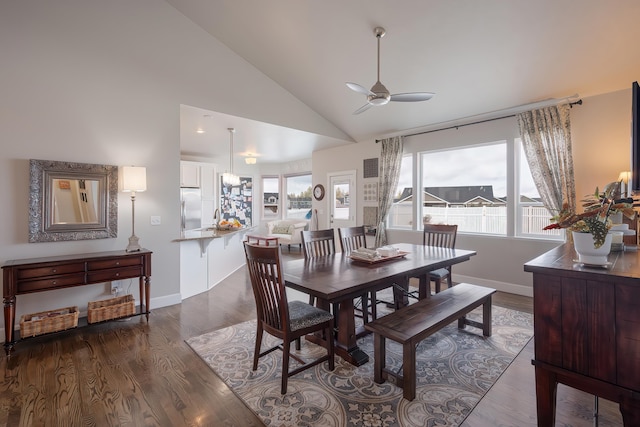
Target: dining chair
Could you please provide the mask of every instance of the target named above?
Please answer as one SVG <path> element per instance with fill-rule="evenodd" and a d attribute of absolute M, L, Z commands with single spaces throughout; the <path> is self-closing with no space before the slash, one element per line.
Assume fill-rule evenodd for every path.
<path fill-rule="evenodd" d="M 425 224 L 423 232 L 423 245 L 453 249 L 455 246 L 457 234 L 457 225 L 443 224 Z M 429 272 L 427 276 L 423 276 L 419 278 L 420 282 L 420 287 L 426 287 L 428 293 L 430 290 L 430 283 L 435 281 L 435 292 L 438 293 L 441 291 L 442 280 L 446 280 L 448 288 L 452 286 L 452 275 L 451 266 L 448 267 L 439 269 Z"/>
<path fill-rule="evenodd" d="M 279 246 L 261 246 L 244 243 L 247 266 L 257 308 L 257 329 L 253 362 L 253 371 L 257 370 L 259 358 L 278 349 L 283 350 L 281 394 L 286 394 L 288 378 L 300 372 L 328 360 L 328 369 L 333 371 L 335 366 L 334 356 L 333 321 L 333 315 L 326 311 L 300 301 L 288 301 L 283 276 L 283 272 Z M 322 331 L 327 354 L 307 363 L 296 355 L 290 352 L 291 342 L 295 341 L 297 351 L 301 348 L 300 337 L 315 332 Z M 279 344 L 261 352 L 262 338 L 265 331 L 269 334 L 283 341 Z M 289 361 L 291 357 L 303 365 L 289 371 Z"/>
<path fill-rule="evenodd" d="M 364 226 L 357 226 L 353 227 L 344 227 L 338 228 L 338 233 L 342 253 L 347 254 L 362 247 L 367 248 L 365 229 Z M 362 319 L 365 324 L 368 323 L 368 316 L 371 315 L 372 320 L 377 319 L 377 296 L 375 291 L 371 291 L 369 295 L 365 295 L 361 296 Z M 370 308 L 371 312 L 367 313 Z M 370 300 L 372 304 L 368 304 Z"/>
<path fill-rule="evenodd" d="M 324 230 L 304 230 L 300 231 L 304 258 L 307 259 L 323 256 L 331 255 L 336 253 L 335 244 L 335 237 L 333 229 L 326 229 Z M 309 305 L 315 305 L 315 297 L 310 294 L 309 299 Z M 337 313 L 337 308 L 334 303 L 333 314 Z"/>
<path fill-rule="evenodd" d="M 365 230 L 364 226 L 356 226 L 354 227 L 344 227 L 338 228 L 339 241 L 341 245 L 341 249 L 343 253 L 348 253 L 354 250 L 356 250 L 362 247 L 366 248 L 367 247 Z"/>
<path fill-rule="evenodd" d="M 334 231 L 333 229 L 327 229 L 323 230 L 302 230 L 301 233 L 303 252 L 305 258 L 312 258 L 334 254 L 336 253 Z"/>

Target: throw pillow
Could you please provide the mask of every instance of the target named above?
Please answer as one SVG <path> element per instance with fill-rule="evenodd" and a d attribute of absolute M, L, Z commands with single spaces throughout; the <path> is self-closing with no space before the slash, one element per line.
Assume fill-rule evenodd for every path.
<path fill-rule="evenodd" d="M 290 230 L 290 226 L 289 225 L 279 226 L 281 225 L 277 225 L 275 226 L 274 226 L 271 233 L 274 234 L 291 234 L 289 230 Z"/>

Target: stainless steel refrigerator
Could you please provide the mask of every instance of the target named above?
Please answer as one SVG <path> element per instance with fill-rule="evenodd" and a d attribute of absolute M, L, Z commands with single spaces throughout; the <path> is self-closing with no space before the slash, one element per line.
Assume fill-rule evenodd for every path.
<path fill-rule="evenodd" d="M 185 231 L 202 228 L 202 205 L 201 190 L 198 188 L 181 188 L 181 230 Z"/>

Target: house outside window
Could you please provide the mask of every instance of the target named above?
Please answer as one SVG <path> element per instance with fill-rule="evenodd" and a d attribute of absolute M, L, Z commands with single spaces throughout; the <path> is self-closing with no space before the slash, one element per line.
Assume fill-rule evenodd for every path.
<path fill-rule="evenodd" d="M 293 175 L 285 176 L 285 189 L 287 196 L 286 200 L 285 215 L 286 219 L 305 219 L 311 210 L 312 206 L 312 178 L 311 174 L 304 174 L 302 175 Z"/>
<path fill-rule="evenodd" d="M 497 143 L 446 150 L 420 153 L 422 187 L 420 217 L 425 222 L 434 223 L 457 224 L 459 232 L 498 234 L 507 234 L 507 158 L 506 141 Z"/>
<path fill-rule="evenodd" d="M 262 211 L 264 220 L 268 220 L 276 219 L 279 217 L 280 201 L 280 178 L 277 176 L 262 176 L 263 207 Z"/>

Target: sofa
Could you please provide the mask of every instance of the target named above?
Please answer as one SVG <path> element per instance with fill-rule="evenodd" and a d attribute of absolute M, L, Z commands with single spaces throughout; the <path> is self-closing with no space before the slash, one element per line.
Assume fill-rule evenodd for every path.
<path fill-rule="evenodd" d="M 270 237 L 277 237 L 279 245 L 287 245 L 289 250 L 291 249 L 291 245 L 297 245 L 301 248 L 302 241 L 300 232 L 308 227 L 308 220 L 293 219 L 291 220 L 277 220 L 271 221 L 266 223 L 267 231 L 267 235 Z"/>

